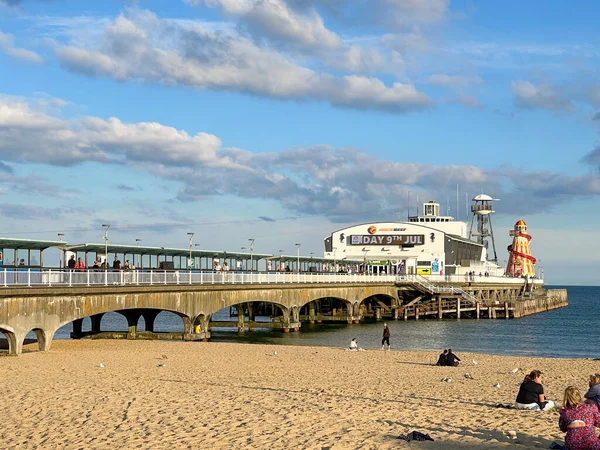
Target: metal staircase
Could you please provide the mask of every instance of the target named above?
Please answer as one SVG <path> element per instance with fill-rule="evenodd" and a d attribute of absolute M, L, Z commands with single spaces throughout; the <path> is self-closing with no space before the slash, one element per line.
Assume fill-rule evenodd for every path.
<path fill-rule="evenodd" d="M 474 304 L 477 302 L 477 298 L 467 291 L 461 288 L 452 286 L 447 286 L 437 283 L 433 283 L 424 277 L 419 275 L 403 275 L 398 277 L 399 281 L 407 282 L 411 284 L 419 287 L 427 292 L 427 293 L 432 294 L 448 293 L 461 295 L 464 299 Z"/>

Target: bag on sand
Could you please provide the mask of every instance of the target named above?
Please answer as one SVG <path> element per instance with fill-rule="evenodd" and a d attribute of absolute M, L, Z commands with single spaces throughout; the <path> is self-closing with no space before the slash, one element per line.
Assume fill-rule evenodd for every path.
<path fill-rule="evenodd" d="M 418 431 L 412 431 L 405 436 L 400 434 L 399 438 L 410 442 L 411 441 L 434 441 L 434 439 L 432 438 L 427 434 L 422 433 Z"/>

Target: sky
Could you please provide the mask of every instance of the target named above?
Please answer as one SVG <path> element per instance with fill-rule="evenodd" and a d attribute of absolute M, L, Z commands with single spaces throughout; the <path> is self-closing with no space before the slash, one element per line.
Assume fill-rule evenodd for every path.
<path fill-rule="evenodd" d="M 403 220 L 423 202 L 436 199 L 449 214 L 466 221 L 466 200 L 482 192 L 497 199 L 493 221 L 499 262 L 508 259 L 509 230 L 519 218 L 528 222 L 532 251 L 549 284 L 595 285 L 600 257 L 600 76 L 600 39 L 596 24 L 600 6 L 597 1 L 517 0 L 490 2 L 467 0 L 175 0 L 104 1 L 56 0 L 0 0 L 0 237 L 56 240 L 61 232 L 69 243 L 102 242 L 104 223 L 111 223 L 109 242 L 187 248 L 189 231 L 202 249 L 239 251 L 255 238 L 254 252 L 296 254 L 295 244 L 301 243 L 301 254 L 324 254 L 323 239 L 335 230 L 358 223 Z"/>

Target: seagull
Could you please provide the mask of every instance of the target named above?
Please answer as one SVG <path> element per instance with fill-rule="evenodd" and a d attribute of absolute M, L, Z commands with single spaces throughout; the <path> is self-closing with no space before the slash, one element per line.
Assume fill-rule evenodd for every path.
<path fill-rule="evenodd" d="M 163 363 L 160 364 L 158 364 L 157 367 L 164 367 L 167 365 Z"/>
<path fill-rule="evenodd" d="M 105 368 L 104 364 L 102 363 L 100 363 L 99 366 L 99 368 Z"/>
<path fill-rule="evenodd" d="M 276 351 L 274 351 L 273 355 L 276 356 L 278 355 L 278 352 Z"/>
<path fill-rule="evenodd" d="M 465 373 L 464 376 L 467 379 L 473 379 L 472 375 L 469 373 Z"/>
<path fill-rule="evenodd" d="M 450 382 L 452 382 L 452 378 L 443 377 L 441 381 L 449 383 Z"/>
<path fill-rule="evenodd" d="M 478 365 L 478 362 L 477 361 L 473 359 L 472 362 L 473 365 Z"/>
<path fill-rule="evenodd" d="M 497 383 L 493 386 L 496 388 L 500 388 L 500 383 Z"/>
<path fill-rule="evenodd" d="M 512 374 L 513 372 L 513 374 L 518 372 L 519 370 L 519 368 L 514 368 L 514 369 L 510 371 Z"/>

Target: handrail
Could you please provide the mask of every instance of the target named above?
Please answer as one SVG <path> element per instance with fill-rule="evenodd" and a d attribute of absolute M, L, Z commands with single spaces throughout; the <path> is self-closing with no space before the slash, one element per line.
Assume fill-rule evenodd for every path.
<path fill-rule="evenodd" d="M 257 283 L 270 284 L 357 283 L 395 282 L 398 278 L 394 275 L 379 275 L 324 273 L 262 272 L 222 272 L 177 270 L 173 271 L 159 270 L 136 270 L 128 271 L 86 270 L 82 271 L 72 270 L 31 270 L 13 271 L 6 268 L 0 270 L 0 287 L 29 287 L 42 286 L 47 287 L 64 286 L 100 286 L 153 285 L 160 284 L 164 285 L 249 284 Z"/>
<path fill-rule="evenodd" d="M 477 298 L 467 291 L 461 288 L 452 286 L 442 286 L 438 284 L 434 283 L 419 275 L 406 275 L 398 277 L 401 279 L 423 287 L 433 294 L 444 293 L 458 294 L 467 300 L 471 301 L 473 303 L 477 303 Z"/>

